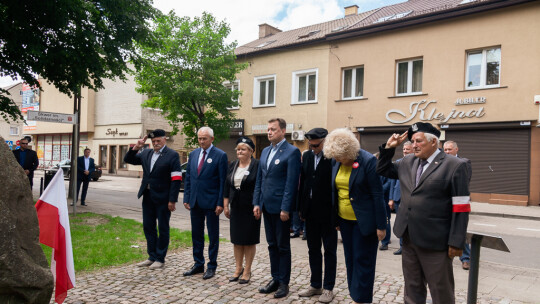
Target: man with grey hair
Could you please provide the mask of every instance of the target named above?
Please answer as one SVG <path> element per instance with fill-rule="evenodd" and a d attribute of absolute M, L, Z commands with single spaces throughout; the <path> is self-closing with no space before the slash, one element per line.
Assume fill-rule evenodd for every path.
<path fill-rule="evenodd" d="M 455 303 L 455 290 L 452 262 L 453 258 L 461 256 L 465 242 L 470 206 L 469 182 L 466 163 L 461 159 L 441 153 L 438 147 L 440 131 L 428 123 L 414 123 L 404 134 L 393 134 L 384 145 L 379 148 L 381 154 L 377 166 L 377 172 L 381 175 L 394 179 L 399 178 L 401 189 L 401 205 L 394 224 L 394 231 L 398 237 L 403 237 L 402 265 L 405 283 L 404 302 L 408 304 L 426 303 L 427 292 L 426 282 L 429 288 L 434 303 Z M 395 150 L 407 137 L 412 141 L 414 156 L 404 158 L 399 162 L 391 163 Z"/>
<path fill-rule="evenodd" d="M 219 244 L 219 216 L 223 210 L 223 198 L 224 188 L 228 167 L 227 157 L 226 153 L 213 145 L 214 137 L 214 133 L 212 129 L 208 127 L 201 127 L 197 132 L 199 147 L 190 153 L 186 170 L 184 185 L 185 185 L 183 202 L 186 209 L 190 210 L 192 234 L 194 264 L 190 270 L 184 272 L 183 276 L 190 276 L 195 274 L 204 272 L 204 232 L 205 218 L 207 227 L 209 239 L 209 244 L 208 251 L 209 261 L 207 265 L 207 269 L 203 276 L 203 279 L 209 279 L 214 276 L 217 266 L 217 259 Z"/>

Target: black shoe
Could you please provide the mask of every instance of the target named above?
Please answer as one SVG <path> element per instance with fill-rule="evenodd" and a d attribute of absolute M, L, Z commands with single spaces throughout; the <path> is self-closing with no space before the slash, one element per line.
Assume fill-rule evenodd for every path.
<path fill-rule="evenodd" d="M 385 245 L 381 245 L 379 248 L 379 250 L 384 251 L 384 250 L 388 250 L 388 245 L 387 244 Z"/>
<path fill-rule="evenodd" d="M 215 269 L 209 269 L 211 268 L 207 269 L 203 276 L 203 279 L 206 280 L 211 278 L 214 277 L 215 273 Z"/>
<path fill-rule="evenodd" d="M 290 238 L 297 238 L 301 235 L 298 233 L 291 233 L 290 236 Z"/>
<path fill-rule="evenodd" d="M 238 281 L 241 275 L 243 274 L 244 270 L 245 269 L 242 269 L 239 275 L 236 277 L 233 276 L 229 278 L 229 282 L 233 282 Z"/>
<path fill-rule="evenodd" d="M 86 206 L 88 205 L 84 202 L 81 202 L 81 206 Z"/>
<path fill-rule="evenodd" d="M 248 279 L 239 279 L 238 283 L 241 284 L 248 284 L 250 282 L 251 274 L 250 275 Z"/>
<path fill-rule="evenodd" d="M 190 270 L 183 273 L 183 276 L 191 276 L 195 274 L 202 273 L 204 272 L 204 266 L 198 266 L 194 265 Z"/>
<path fill-rule="evenodd" d="M 307 238 L 306 234 L 303 234 L 302 239 L 303 240 L 307 240 Z"/>
<path fill-rule="evenodd" d="M 257 290 L 261 293 L 267 294 L 275 291 L 278 290 L 279 284 L 278 282 L 272 279 L 266 286 L 262 287 L 261 287 Z"/>
<path fill-rule="evenodd" d="M 394 251 L 394 253 L 392 254 L 397 255 L 401 255 L 402 253 L 402 249 L 401 246 L 398 250 Z"/>
<path fill-rule="evenodd" d="M 275 294 L 274 293 L 274 298 L 282 298 L 287 296 L 289 292 L 289 286 L 284 284 L 279 284 L 279 286 Z"/>

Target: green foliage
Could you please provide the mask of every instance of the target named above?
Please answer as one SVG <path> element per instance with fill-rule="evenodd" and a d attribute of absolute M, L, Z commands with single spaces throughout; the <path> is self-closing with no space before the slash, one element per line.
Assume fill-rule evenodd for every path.
<path fill-rule="evenodd" d="M 0 5 L 0 76 L 8 76 L 14 79 L 21 79 L 31 86 L 39 86 L 36 74 L 50 82 L 61 92 L 70 96 L 78 91 L 81 86 L 96 89 L 103 88 L 102 78 L 119 78 L 123 80 L 128 69 L 127 62 L 136 56 L 133 47 L 133 41 L 143 41 L 149 36 L 148 21 L 154 18 L 159 12 L 151 6 L 151 0 L 73 0 L 33 1 L 1 0 Z M 8 106 L 4 97 L 4 92 L 0 92 L 1 101 L 0 110 L 12 117 L 20 117 L 20 112 Z"/>
<path fill-rule="evenodd" d="M 105 267 L 115 266 L 127 263 L 139 262 L 147 258 L 146 245 L 142 224 L 134 220 L 111 216 L 91 213 L 82 213 L 75 216 L 70 216 L 70 225 L 75 271 L 90 271 Z M 169 250 L 191 246 L 191 233 L 188 231 L 181 231 L 175 228 L 171 228 Z M 42 247 L 48 260 L 50 261 L 52 249 L 42 244 Z M 131 247 L 133 244 L 138 247 Z"/>
<path fill-rule="evenodd" d="M 172 11 L 167 15 L 161 15 L 155 22 L 151 39 L 137 44 L 141 56 L 134 61 L 137 71 L 135 77 L 140 93 L 147 94 L 150 98 L 142 105 L 163 110 L 163 114 L 173 127 L 175 133 L 180 130 L 179 123 L 183 126 L 181 132 L 185 134 L 190 144 L 196 145 L 197 141 L 196 130 L 203 126 L 210 126 L 214 131 L 216 140 L 227 138 L 234 115 L 227 109 L 236 106 L 240 91 L 224 87 L 225 82 L 233 83 L 236 79 L 236 74 L 247 66 L 236 63 L 235 49 L 236 43 L 226 43 L 225 38 L 231 33 L 228 24 L 218 21 L 209 13 L 204 13 L 200 18 L 178 17 Z"/>

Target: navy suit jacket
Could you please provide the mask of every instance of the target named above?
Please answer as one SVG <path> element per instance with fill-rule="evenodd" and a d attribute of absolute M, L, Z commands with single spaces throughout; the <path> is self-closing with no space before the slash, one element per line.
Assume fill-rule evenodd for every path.
<path fill-rule="evenodd" d="M 144 149 L 140 154 L 139 151 L 130 149 L 124 157 L 124 162 L 134 165 L 142 165 L 143 169 L 143 177 L 138 194 L 138 199 L 142 196 L 148 188 L 152 201 L 159 203 L 177 202 L 181 181 L 181 170 L 179 156 L 177 152 L 165 146 L 154 165 L 153 170 L 150 171 L 152 155 L 154 153 L 153 149 Z"/>
<path fill-rule="evenodd" d="M 37 154 L 34 150 L 26 149 L 26 155 L 24 165 L 21 167 L 25 170 L 29 170 L 29 178 L 33 178 L 34 174 L 34 172 L 37 168 L 39 164 L 39 160 L 38 159 Z M 17 161 L 17 163 L 19 163 L 21 150 L 19 149 L 13 151 L 13 153 Z"/>
<path fill-rule="evenodd" d="M 258 169 L 253 201 L 253 205 L 264 209 L 271 214 L 278 214 L 282 211 L 291 212 L 295 205 L 299 182 L 301 162 L 299 149 L 285 141 L 275 154 L 268 168 L 267 167 L 267 160 L 271 150 L 271 145 L 262 150 Z"/>
<path fill-rule="evenodd" d="M 370 153 L 364 150 L 360 150 L 359 155 L 355 161 L 359 165 L 357 169 L 353 167 L 349 181 L 349 194 L 350 202 L 362 235 L 366 236 L 375 233 L 377 229 L 385 231 L 387 223 L 386 204 L 384 200 L 383 187 L 380 178 L 376 171 L 376 167 L 377 159 Z M 335 183 L 335 179 L 341 165 L 341 163 L 334 161 L 332 172 L 332 187 L 334 204 L 337 208 L 339 203 L 338 196 L 338 192 Z"/>
<path fill-rule="evenodd" d="M 205 209 L 214 209 L 218 206 L 223 207 L 224 190 L 228 167 L 228 162 L 226 153 L 214 146 L 213 146 L 207 156 L 199 175 L 198 172 L 198 160 L 201 152 L 201 148 L 197 148 L 189 154 L 189 157 L 184 184 L 184 203 L 188 203 L 192 209 L 196 203 L 198 207 Z"/>
<path fill-rule="evenodd" d="M 85 169 L 84 156 L 79 156 L 77 160 L 77 176 L 78 180 L 89 180 L 91 175 L 95 170 L 95 165 L 94 160 L 93 158 L 89 158 L 89 175 L 85 175 L 84 173 Z"/>

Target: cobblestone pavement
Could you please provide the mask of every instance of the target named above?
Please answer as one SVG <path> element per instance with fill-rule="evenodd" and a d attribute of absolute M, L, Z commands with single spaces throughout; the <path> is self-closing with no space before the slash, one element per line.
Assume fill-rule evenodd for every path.
<path fill-rule="evenodd" d="M 191 248 L 168 254 L 164 269 L 152 271 L 146 268 L 139 268 L 133 264 L 92 272 L 79 274 L 76 279 L 77 287 L 69 291 L 65 303 L 119 303 L 123 304 L 136 303 L 317 303 L 317 296 L 310 298 L 299 298 L 298 293 L 309 286 L 310 271 L 307 259 L 303 256 L 292 254 L 292 268 L 289 297 L 281 299 L 274 299 L 273 294 L 267 295 L 258 293 L 257 288 L 267 283 L 270 278 L 268 253 L 264 242 L 257 247 L 257 252 L 253 267 L 251 282 L 245 285 L 241 285 L 235 282 L 229 284 L 228 279 L 233 273 L 235 268 L 232 243 L 221 242 L 218 260 L 218 269 L 214 278 L 204 281 L 201 274 L 190 277 L 183 277 L 182 273 L 191 267 L 193 263 Z M 403 303 L 403 278 L 401 274 L 386 274 L 377 272 L 375 282 L 373 303 Z M 347 289 L 345 265 L 338 263 L 334 303 L 351 303 Z M 498 303 L 513 304 L 524 303 L 504 298 L 495 297 L 479 294 L 477 304 Z M 456 303 L 466 303 L 466 290 L 456 290 Z"/>

